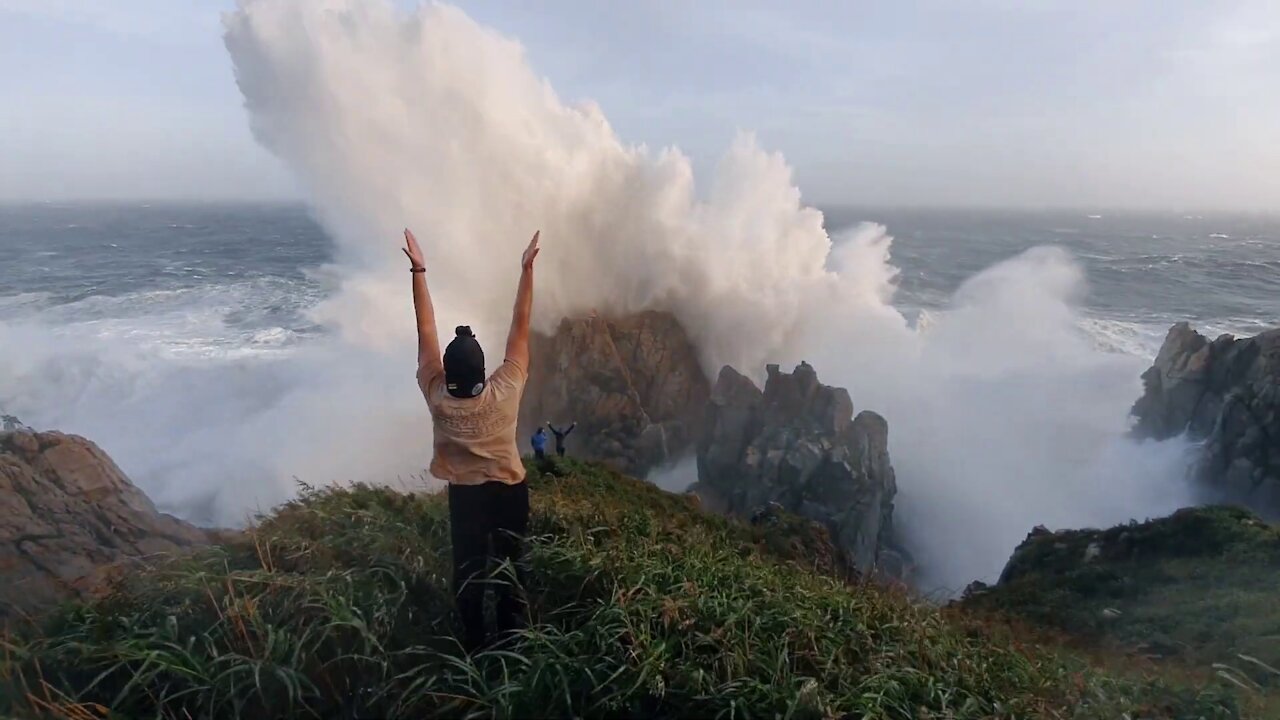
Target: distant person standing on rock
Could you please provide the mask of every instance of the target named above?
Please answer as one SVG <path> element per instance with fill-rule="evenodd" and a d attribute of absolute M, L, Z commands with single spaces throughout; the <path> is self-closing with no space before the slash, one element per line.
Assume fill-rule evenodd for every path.
<path fill-rule="evenodd" d="M 510 563 L 516 571 L 515 582 L 497 582 L 497 627 L 507 637 L 524 626 L 526 609 L 523 596 L 522 539 L 528 532 L 529 500 L 523 465 L 517 443 L 517 415 L 529 368 L 529 331 L 533 289 L 533 263 L 539 251 L 539 233 L 535 233 L 521 257 L 522 269 L 502 365 L 486 378 L 483 350 L 469 327 L 457 326 L 456 336 L 441 355 L 433 307 L 425 278 L 426 267 L 421 249 L 411 231 L 405 229 L 405 253 L 411 262 L 412 288 L 418 335 L 418 383 L 433 418 L 434 450 L 430 473 L 448 482 L 454 589 L 464 631 L 463 646 L 470 654 L 484 647 L 488 639 L 484 623 L 485 574 L 490 561 Z"/>
<path fill-rule="evenodd" d="M 531 437 L 531 445 L 534 451 L 536 460 L 545 460 L 546 456 L 545 452 L 548 438 L 544 428 L 540 426 Z"/>
<path fill-rule="evenodd" d="M 558 457 L 563 457 L 566 451 L 565 446 L 565 441 L 568 435 L 573 431 L 576 426 L 576 420 L 566 429 L 558 429 L 548 420 L 546 425 L 552 432 L 555 438 L 556 453 Z"/>

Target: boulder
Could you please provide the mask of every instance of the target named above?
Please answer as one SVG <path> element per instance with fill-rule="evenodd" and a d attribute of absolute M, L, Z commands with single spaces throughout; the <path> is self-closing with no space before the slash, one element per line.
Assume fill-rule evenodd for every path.
<path fill-rule="evenodd" d="M 729 366 L 722 369 L 709 398 L 702 436 L 698 444 L 698 481 L 694 489 L 708 507 L 744 518 L 759 517 L 762 508 L 777 507 L 824 525 L 857 572 L 874 572 L 885 558 L 896 574 L 905 573 L 905 556 L 891 547 L 893 499 L 897 488 L 887 446 L 887 422 L 875 412 L 865 411 L 853 415 L 854 406 L 846 390 L 821 384 L 812 366 L 802 362 L 790 375 L 770 364 L 764 390 Z"/>
<path fill-rule="evenodd" d="M 25 615 L 92 590 L 107 567 L 129 559 L 176 551 L 211 541 L 209 533 L 159 511 L 100 448 L 84 438 L 53 432 L 23 430 L 0 432 L 0 620 Z"/>
<path fill-rule="evenodd" d="M 1133 432 L 1138 437 L 1164 439 L 1185 433 L 1192 439 L 1204 442 L 1197 474 L 1214 493 L 1214 499 L 1242 503 L 1268 517 L 1280 516 L 1280 329 L 1271 330 L 1250 338 L 1238 339 L 1226 334 L 1211 341 L 1191 328 L 1186 322 L 1172 326 L 1153 366 L 1143 374 L 1145 392 L 1131 410 L 1137 421 Z"/>
<path fill-rule="evenodd" d="M 599 317 L 564 319 L 553 336 L 535 335 L 531 342 L 531 371 L 521 410 L 520 437 L 523 444 L 539 424 L 550 421 L 558 425 L 579 424 L 566 443 L 570 455 L 607 462 L 619 470 L 642 477 L 656 467 L 674 462 L 691 451 L 699 433 L 703 410 L 710 392 L 710 384 L 700 366 L 696 349 L 679 323 L 672 315 L 658 312 L 645 312 L 611 320 Z"/>

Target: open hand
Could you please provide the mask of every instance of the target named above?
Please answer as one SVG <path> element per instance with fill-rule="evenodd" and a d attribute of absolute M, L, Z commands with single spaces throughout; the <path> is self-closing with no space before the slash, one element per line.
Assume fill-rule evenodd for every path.
<path fill-rule="evenodd" d="M 540 231 L 536 231 L 529 244 L 523 252 L 521 262 L 523 269 L 527 271 L 532 269 L 533 263 L 540 249 L 538 246 L 539 243 Z"/>
<path fill-rule="evenodd" d="M 411 267 L 416 268 L 424 268 L 425 266 L 422 251 L 412 232 L 406 228 L 404 232 L 406 247 L 401 249 L 411 261 Z"/>

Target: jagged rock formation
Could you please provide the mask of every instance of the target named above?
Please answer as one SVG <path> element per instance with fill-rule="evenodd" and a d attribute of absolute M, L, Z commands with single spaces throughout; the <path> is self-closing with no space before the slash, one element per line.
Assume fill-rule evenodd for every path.
<path fill-rule="evenodd" d="M 531 343 L 531 373 L 521 410 L 521 440 L 523 444 L 539 423 L 549 422 L 566 425 L 577 420 L 578 426 L 566 443 L 571 455 L 608 462 L 623 471 L 643 477 L 650 469 L 676 460 L 689 451 L 696 440 L 710 385 L 699 364 L 696 350 L 675 317 L 665 313 L 645 312 L 619 319 L 581 318 L 563 320 L 554 336 L 535 336 Z"/>
<path fill-rule="evenodd" d="M 1143 374 L 1145 392 L 1131 410 L 1137 421 L 1134 431 L 1139 437 L 1162 439 L 1184 433 L 1205 441 L 1199 473 L 1204 481 L 1219 492 L 1222 499 L 1244 503 L 1268 516 L 1280 516 L 1280 328 L 1240 340 L 1226 334 L 1211 342 L 1184 322 L 1172 326 L 1153 366 Z"/>
<path fill-rule="evenodd" d="M 570 454 L 602 461 L 639 476 L 697 450 L 698 482 L 693 489 L 710 510 L 750 518 L 769 503 L 798 516 L 821 523 L 850 562 L 861 572 L 876 571 L 897 578 L 905 577 L 909 562 L 905 553 L 891 549 L 891 518 L 896 485 L 887 450 L 887 423 L 872 411 L 854 416 L 848 392 L 820 384 L 812 367 L 804 363 L 789 375 L 771 366 L 764 391 L 729 367 L 722 370 L 713 392 L 702 372 L 696 350 L 676 319 L 667 313 L 647 312 L 618 319 L 588 318 L 564 319 L 553 336 L 536 336 L 533 341 L 531 374 L 521 411 L 521 442 L 542 422 L 579 423 L 569 442 Z"/>
<path fill-rule="evenodd" d="M 19 430 L 0 433 L 0 619 L 31 613 L 92 589 L 107 566 L 128 558 L 170 552 L 211 541 L 209 533 L 158 511 L 148 498 L 133 485 L 109 457 L 93 443 L 77 436 Z"/>
<path fill-rule="evenodd" d="M 859 572 L 868 573 L 878 568 L 900 578 L 907 562 L 891 548 L 893 499 L 897 489 L 887 447 L 887 422 L 875 412 L 864 411 L 853 417 L 853 405 L 847 390 L 821 385 L 813 368 L 802 362 L 791 374 L 781 373 L 777 365 L 770 365 L 764 391 L 732 368 L 723 367 L 708 403 L 704 434 L 698 445 L 698 482 L 694 488 L 708 508 L 748 518 L 773 502 L 792 513 L 822 523 Z"/>

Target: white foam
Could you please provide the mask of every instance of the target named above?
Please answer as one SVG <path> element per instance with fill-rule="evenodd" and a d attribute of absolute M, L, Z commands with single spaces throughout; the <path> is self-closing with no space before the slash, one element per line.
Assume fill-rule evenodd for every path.
<path fill-rule="evenodd" d="M 726 362 L 758 374 L 766 361 L 813 361 L 824 381 L 849 387 L 856 405 L 885 413 L 900 487 L 899 517 L 933 582 L 951 587 L 996 574 L 1014 546 L 1034 524 L 1086 525 L 1143 515 L 1183 501 L 1179 485 L 1162 483 L 1161 473 L 1176 475 L 1177 452 L 1132 447 L 1121 439 L 1144 362 L 1098 349 L 1081 328 L 1082 269 L 1063 251 L 1041 247 L 1000 263 L 966 282 L 945 310 L 920 317 L 915 330 L 892 304 L 896 270 L 889 261 L 891 241 L 884 226 L 862 225 L 834 248 L 817 211 L 802 204 L 785 160 L 744 134 L 731 145 L 710 180 L 697 185 L 689 160 L 676 149 L 652 150 L 623 143 L 592 104 L 568 105 L 529 67 L 519 44 L 471 21 L 458 9 L 436 3 L 404 16 L 386 2 L 247 0 L 227 18 L 227 42 L 257 139 L 292 168 L 338 247 L 334 264 L 317 275 L 336 290 L 312 315 L 332 333 L 300 347 L 286 362 L 177 364 L 162 374 L 146 374 L 146 360 L 117 335 L 69 348 L 66 338 L 29 338 L 39 350 L 0 372 L 0 398 L 18 392 L 51 423 L 92 431 L 163 504 L 227 521 L 291 495 L 295 476 L 310 482 L 407 477 L 420 473 L 430 455 L 429 418 L 413 379 L 414 347 L 408 276 L 398 248 L 400 228 L 412 226 L 422 240 L 441 327 L 470 323 L 494 356 L 506 332 L 521 248 L 535 228 L 544 231 L 535 305 L 535 323 L 547 330 L 565 314 L 663 309 L 676 313 L 698 343 L 709 371 Z M 27 330 L 0 326 L 6 348 Z"/>
<path fill-rule="evenodd" d="M 1081 317 L 1078 322 L 1079 327 L 1088 336 L 1094 347 L 1101 351 L 1119 353 L 1137 358 L 1143 361 L 1150 361 L 1157 353 L 1172 322 L 1142 322 L 1094 317 Z"/>
<path fill-rule="evenodd" d="M 34 313 L 47 305 L 52 297 L 50 293 L 44 292 L 36 292 L 32 293 L 21 293 L 14 295 L 0 296 L 0 313 L 10 317 L 26 315 Z"/>
<path fill-rule="evenodd" d="M 252 281 L 166 290 L 141 291 L 119 295 L 92 295 L 73 302 L 56 303 L 49 293 L 36 293 L 0 299 L 0 310 L 8 321 L 21 321 L 31 325 L 48 327 L 49 334 L 82 337 L 96 337 L 105 342 L 124 342 L 159 355 L 217 354 L 227 352 L 252 352 L 254 346 L 284 346 L 298 337 L 291 329 L 271 325 L 266 308 L 294 307 L 300 313 L 319 299 L 319 290 L 311 286 L 274 278 L 266 278 Z M 242 321 L 235 326 L 228 325 L 227 317 L 237 317 Z"/>
<path fill-rule="evenodd" d="M 737 138 L 706 185 L 696 185 L 690 162 L 677 150 L 627 146 L 616 136 L 597 107 L 565 104 L 529 67 L 518 44 L 473 22 L 456 8 L 436 4 L 404 17 L 384 3 L 310 2 L 257 0 L 228 19 L 228 42 L 258 139 L 294 169 L 339 245 L 339 291 L 317 314 L 351 344 L 412 357 L 412 326 L 401 258 L 392 250 L 401 226 L 413 226 L 425 243 L 432 283 L 443 326 L 467 320 L 486 338 L 501 339 L 509 311 L 519 249 L 535 227 L 544 232 L 535 319 L 544 329 L 569 313 L 657 308 L 673 311 L 693 334 L 711 372 L 724 362 L 758 373 L 766 361 L 812 361 L 825 380 L 849 387 L 858 406 L 876 408 L 888 416 L 903 495 L 899 506 L 905 526 L 929 527 L 915 536 L 916 547 L 940 584 L 993 575 L 1029 527 L 1045 520 L 1084 525 L 1163 506 L 1180 494 L 1139 477 L 1113 472 L 1107 485 L 1095 483 L 1096 470 L 1114 461 L 1144 362 L 1096 347 L 1075 307 L 1084 291 L 1083 272 L 1066 253 L 1042 247 L 1000 264 L 965 283 L 948 309 L 917 319 L 918 333 L 891 304 L 896 270 L 889 261 L 890 239 L 882 226 L 862 225 L 833 248 L 816 211 L 803 205 L 784 159 L 761 149 L 749 135 Z M 426 416 L 406 376 L 365 374 L 370 388 L 397 387 L 412 401 L 397 405 L 426 428 Z M 376 404 L 348 406 L 372 438 L 395 428 L 380 421 Z"/>

